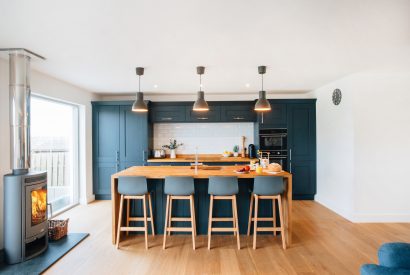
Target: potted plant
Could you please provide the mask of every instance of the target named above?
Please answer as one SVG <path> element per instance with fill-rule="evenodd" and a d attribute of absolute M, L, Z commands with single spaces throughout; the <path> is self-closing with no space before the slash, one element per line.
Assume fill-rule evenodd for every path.
<path fill-rule="evenodd" d="M 233 151 L 234 157 L 238 157 L 239 153 L 239 147 L 240 146 L 236 145 L 233 147 Z"/>
<path fill-rule="evenodd" d="M 163 145 L 162 148 L 169 149 L 170 151 L 170 158 L 176 158 L 176 149 L 184 144 L 182 143 L 180 143 L 178 144 L 176 139 L 171 138 L 169 141 L 169 145 Z"/>

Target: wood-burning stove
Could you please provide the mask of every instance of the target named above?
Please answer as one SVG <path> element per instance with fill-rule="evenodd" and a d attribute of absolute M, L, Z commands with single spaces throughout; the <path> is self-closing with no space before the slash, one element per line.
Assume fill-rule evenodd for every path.
<path fill-rule="evenodd" d="M 11 264 L 21 262 L 37 255 L 47 249 L 48 243 L 47 198 L 47 176 L 46 172 L 29 172 L 30 164 L 30 99 L 31 95 L 30 84 L 30 63 L 31 57 L 44 58 L 32 52 L 25 49 L 0 49 L 9 53 L 9 83 L 10 121 L 11 165 L 12 173 L 4 176 L 4 244 L 5 258 L 6 262 Z"/>
<path fill-rule="evenodd" d="M 7 209 L 4 213 L 4 245 L 6 262 L 10 264 L 21 262 L 29 259 L 41 253 L 47 249 L 48 241 L 47 204 L 47 176 L 46 172 L 32 172 L 20 175 L 10 174 L 4 176 L 4 209 Z"/>

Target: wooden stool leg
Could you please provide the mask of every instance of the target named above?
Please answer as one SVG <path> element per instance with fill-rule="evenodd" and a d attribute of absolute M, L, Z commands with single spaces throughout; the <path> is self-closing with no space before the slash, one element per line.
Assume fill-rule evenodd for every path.
<path fill-rule="evenodd" d="M 279 194 L 278 198 L 279 214 L 281 227 L 281 231 L 282 243 L 283 249 L 286 249 L 286 245 L 285 230 L 283 215 L 283 211 L 282 206 L 281 197 Z"/>
<path fill-rule="evenodd" d="M 213 202 L 214 198 L 213 195 L 210 195 L 210 207 L 209 212 L 208 229 L 208 249 L 210 249 L 211 245 L 211 233 L 212 225 L 212 221 L 213 215 L 212 217 L 213 206 Z"/>
<path fill-rule="evenodd" d="M 255 208 L 254 213 L 255 211 L 254 220 L 254 230 L 253 235 L 254 233 L 253 240 L 253 249 L 256 249 L 256 243 L 257 231 L 258 215 L 258 205 L 259 197 L 257 195 L 253 195 L 255 196 Z"/>
<path fill-rule="evenodd" d="M 131 200 L 129 199 L 127 199 L 126 214 L 126 226 L 129 227 L 130 225 L 130 208 Z M 129 236 L 129 231 L 126 231 L 126 236 Z"/>
<path fill-rule="evenodd" d="M 172 227 L 172 210 L 173 200 L 172 196 L 170 196 L 169 211 L 168 226 L 168 227 Z M 171 235 L 171 231 L 169 231 L 168 234 L 169 237 Z"/>
<path fill-rule="evenodd" d="M 249 211 L 248 228 L 247 232 L 247 236 L 251 235 L 250 234 L 250 232 L 252 221 L 252 216 L 253 208 L 254 198 L 254 194 L 252 193 L 251 195 Z"/>
<path fill-rule="evenodd" d="M 163 249 L 167 248 L 166 247 L 166 240 L 168 224 L 168 220 L 169 216 L 168 217 L 169 206 L 170 196 L 168 195 L 167 194 L 166 210 L 165 219 L 164 232 Z"/>
<path fill-rule="evenodd" d="M 124 195 L 121 195 L 120 203 L 119 214 L 118 228 L 117 233 L 117 238 L 116 247 L 118 250 L 119 246 L 121 230 L 122 218 L 122 217 L 124 197 Z"/>
<path fill-rule="evenodd" d="M 235 215 L 235 208 L 234 201 L 234 197 L 233 195 L 231 200 L 232 206 L 232 215 L 233 221 L 232 223 L 234 228 L 236 228 L 237 227 Z M 237 233 L 236 230 L 233 232 L 234 234 L 235 237 Z"/>
<path fill-rule="evenodd" d="M 155 236 L 154 221 L 153 213 L 152 208 L 152 204 L 151 195 L 149 192 L 148 196 L 148 200 L 150 213 L 151 224 L 152 236 Z"/>
<path fill-rule="evenodd" d="M 144 227 L 145 243 L 145 248 L 148 249 L 148 231 L 147 214 L 146 199 L 146 195 L 144 195 L 143 198 L 143 207 Z"/>
<path fill-rule="evenodd" d="M 276 218 L 277 220 L 276 213 L 276 200 L 274 199 L 272 199 L 272 203 L 273 219 L 273 227 L 275 227 L 276 229 L 277 223 Z M 277 232 L 275 231 L 273 231 L 273 235 L 276 236 L 277 234 Z"/>
<path fill-rule="evenodd" d="M 195 204 L 195 202 L 194 195 L 192 195 L 193 199 L 193 204 L 192 208 L 193 206 L 193 210 L 194 226 L 194 231 L 196 237 L 197 235 L 196 219 Z"/>
<path fill-rule="evenodd" d="M 194 251 L 196 247 L 195 242 L 195 227 L 194 214 L 193 199 L 193 195 L 191 195 L 190 198 L 190 206 L 191 222 L 192 238 L 193 245 L 193 249 Z"/>
<path fill-rule="evenodd" d="M 234 216 L 236 231 L 237 242 L 238 250 L 240 250 L 241 249 L 240 242 L 239 225 L 238 221 L 237 204 L 236 195 L 234 195 L 233 198 L 233 202 L 234 210 L 233 208 Z"/>

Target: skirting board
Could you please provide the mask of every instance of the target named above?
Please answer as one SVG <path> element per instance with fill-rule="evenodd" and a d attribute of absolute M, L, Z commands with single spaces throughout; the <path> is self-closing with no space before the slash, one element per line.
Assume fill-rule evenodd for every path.
<path fill-rule="evenodd" d="M 358 213 L 352 212 L 348 213 L 348 211 L 343 210 L 331 204 L 317 196 L 314 200 L 319 203 L 333 212 L 354 223 L 410 223 L 410 214 L 400 214 L 382 213 L 378 214 Z"/>

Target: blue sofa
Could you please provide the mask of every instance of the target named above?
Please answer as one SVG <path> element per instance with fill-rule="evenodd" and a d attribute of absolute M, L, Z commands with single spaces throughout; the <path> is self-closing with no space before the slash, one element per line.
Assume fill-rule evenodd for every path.
<path fill-rule="evenodd" d="M 373 264 L 366 264 L 361 267 L 361 275 L 385 275 L 389 274 L 400 275 L 410 275 L 410 243 L 386 243 L 379 248 L 378 253 L 379 265 Z"/>

